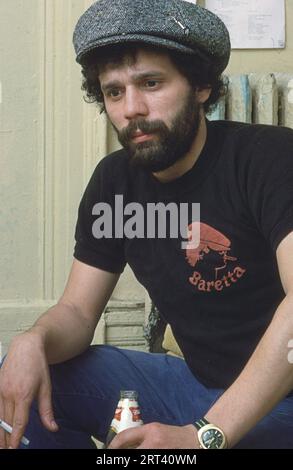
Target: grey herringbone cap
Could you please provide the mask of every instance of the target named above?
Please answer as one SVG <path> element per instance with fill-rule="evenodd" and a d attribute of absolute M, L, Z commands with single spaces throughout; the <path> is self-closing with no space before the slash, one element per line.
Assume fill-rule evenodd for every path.
<path fill-rule="evenodd" d="M 184 53 L 196 54 L 210 58 L 216 68 L 221 73 L 228 63 L 230 54 L 230 43 L 229 34 L 223 22 L 214 14 L 208 10 L 199 6 L 183 0 L 98 0 L 80 18 L 75 29 L 73 39 L 77 62 L 81 63 L 85 55 L 90 51 L 104 46 L 128 42 L 138 42 L 162 47 L 180 51 Z"/>

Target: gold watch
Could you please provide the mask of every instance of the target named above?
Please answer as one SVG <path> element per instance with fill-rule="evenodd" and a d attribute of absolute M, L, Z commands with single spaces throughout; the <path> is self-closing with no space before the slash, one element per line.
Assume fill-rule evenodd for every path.
<path fill-rule="evenodd" d="M 223 431 L 219 427 L 214 425 L 210 423 L 204 418 L 203 418 L 195 422 L 195 426 L 197 430 L 198 434 L 198 438 L 200 446 L 200 448 L 207 449 L 222 449 L 227 448 L 227 440 L 225 435 Z"/>

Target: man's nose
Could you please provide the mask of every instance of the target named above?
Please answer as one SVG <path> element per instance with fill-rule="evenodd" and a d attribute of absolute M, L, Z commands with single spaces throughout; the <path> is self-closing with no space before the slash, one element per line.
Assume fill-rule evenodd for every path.
<path fill-rule="evenodd" d="M 130 88 L 125 92 L 124 109 L 125 119 L 131 120 L 140 116 L 146 116 L 148 113 L 148 108 L 144 98 L 143 93 L 135 88 Z"/>

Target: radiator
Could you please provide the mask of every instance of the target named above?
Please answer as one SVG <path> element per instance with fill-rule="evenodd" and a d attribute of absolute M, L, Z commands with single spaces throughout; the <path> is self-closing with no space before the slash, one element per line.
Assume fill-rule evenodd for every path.
<path fill-rule="evenodd" d="M 213 112 L 208 115 L 209 119 L 214 120 L 225 119 L 243 122 L 280 125 L 293 128 L 293 75 L 280 73 L 254 74 L 246 75 L 232 75 L 225 77 L 228 84 L 228 91 L 225 97 L 220 100 Z"/>

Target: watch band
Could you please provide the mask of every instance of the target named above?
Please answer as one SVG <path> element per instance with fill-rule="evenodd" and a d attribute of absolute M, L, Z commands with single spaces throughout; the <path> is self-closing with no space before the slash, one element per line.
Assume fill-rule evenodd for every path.
<path fill-rule="evenodd" d="M 198 430 L 204 426 L 210 424 L 205 418 L 201 418 L 200 420 L 196 421 L 194 425 L 195 425 L 196 429 Z"/>

